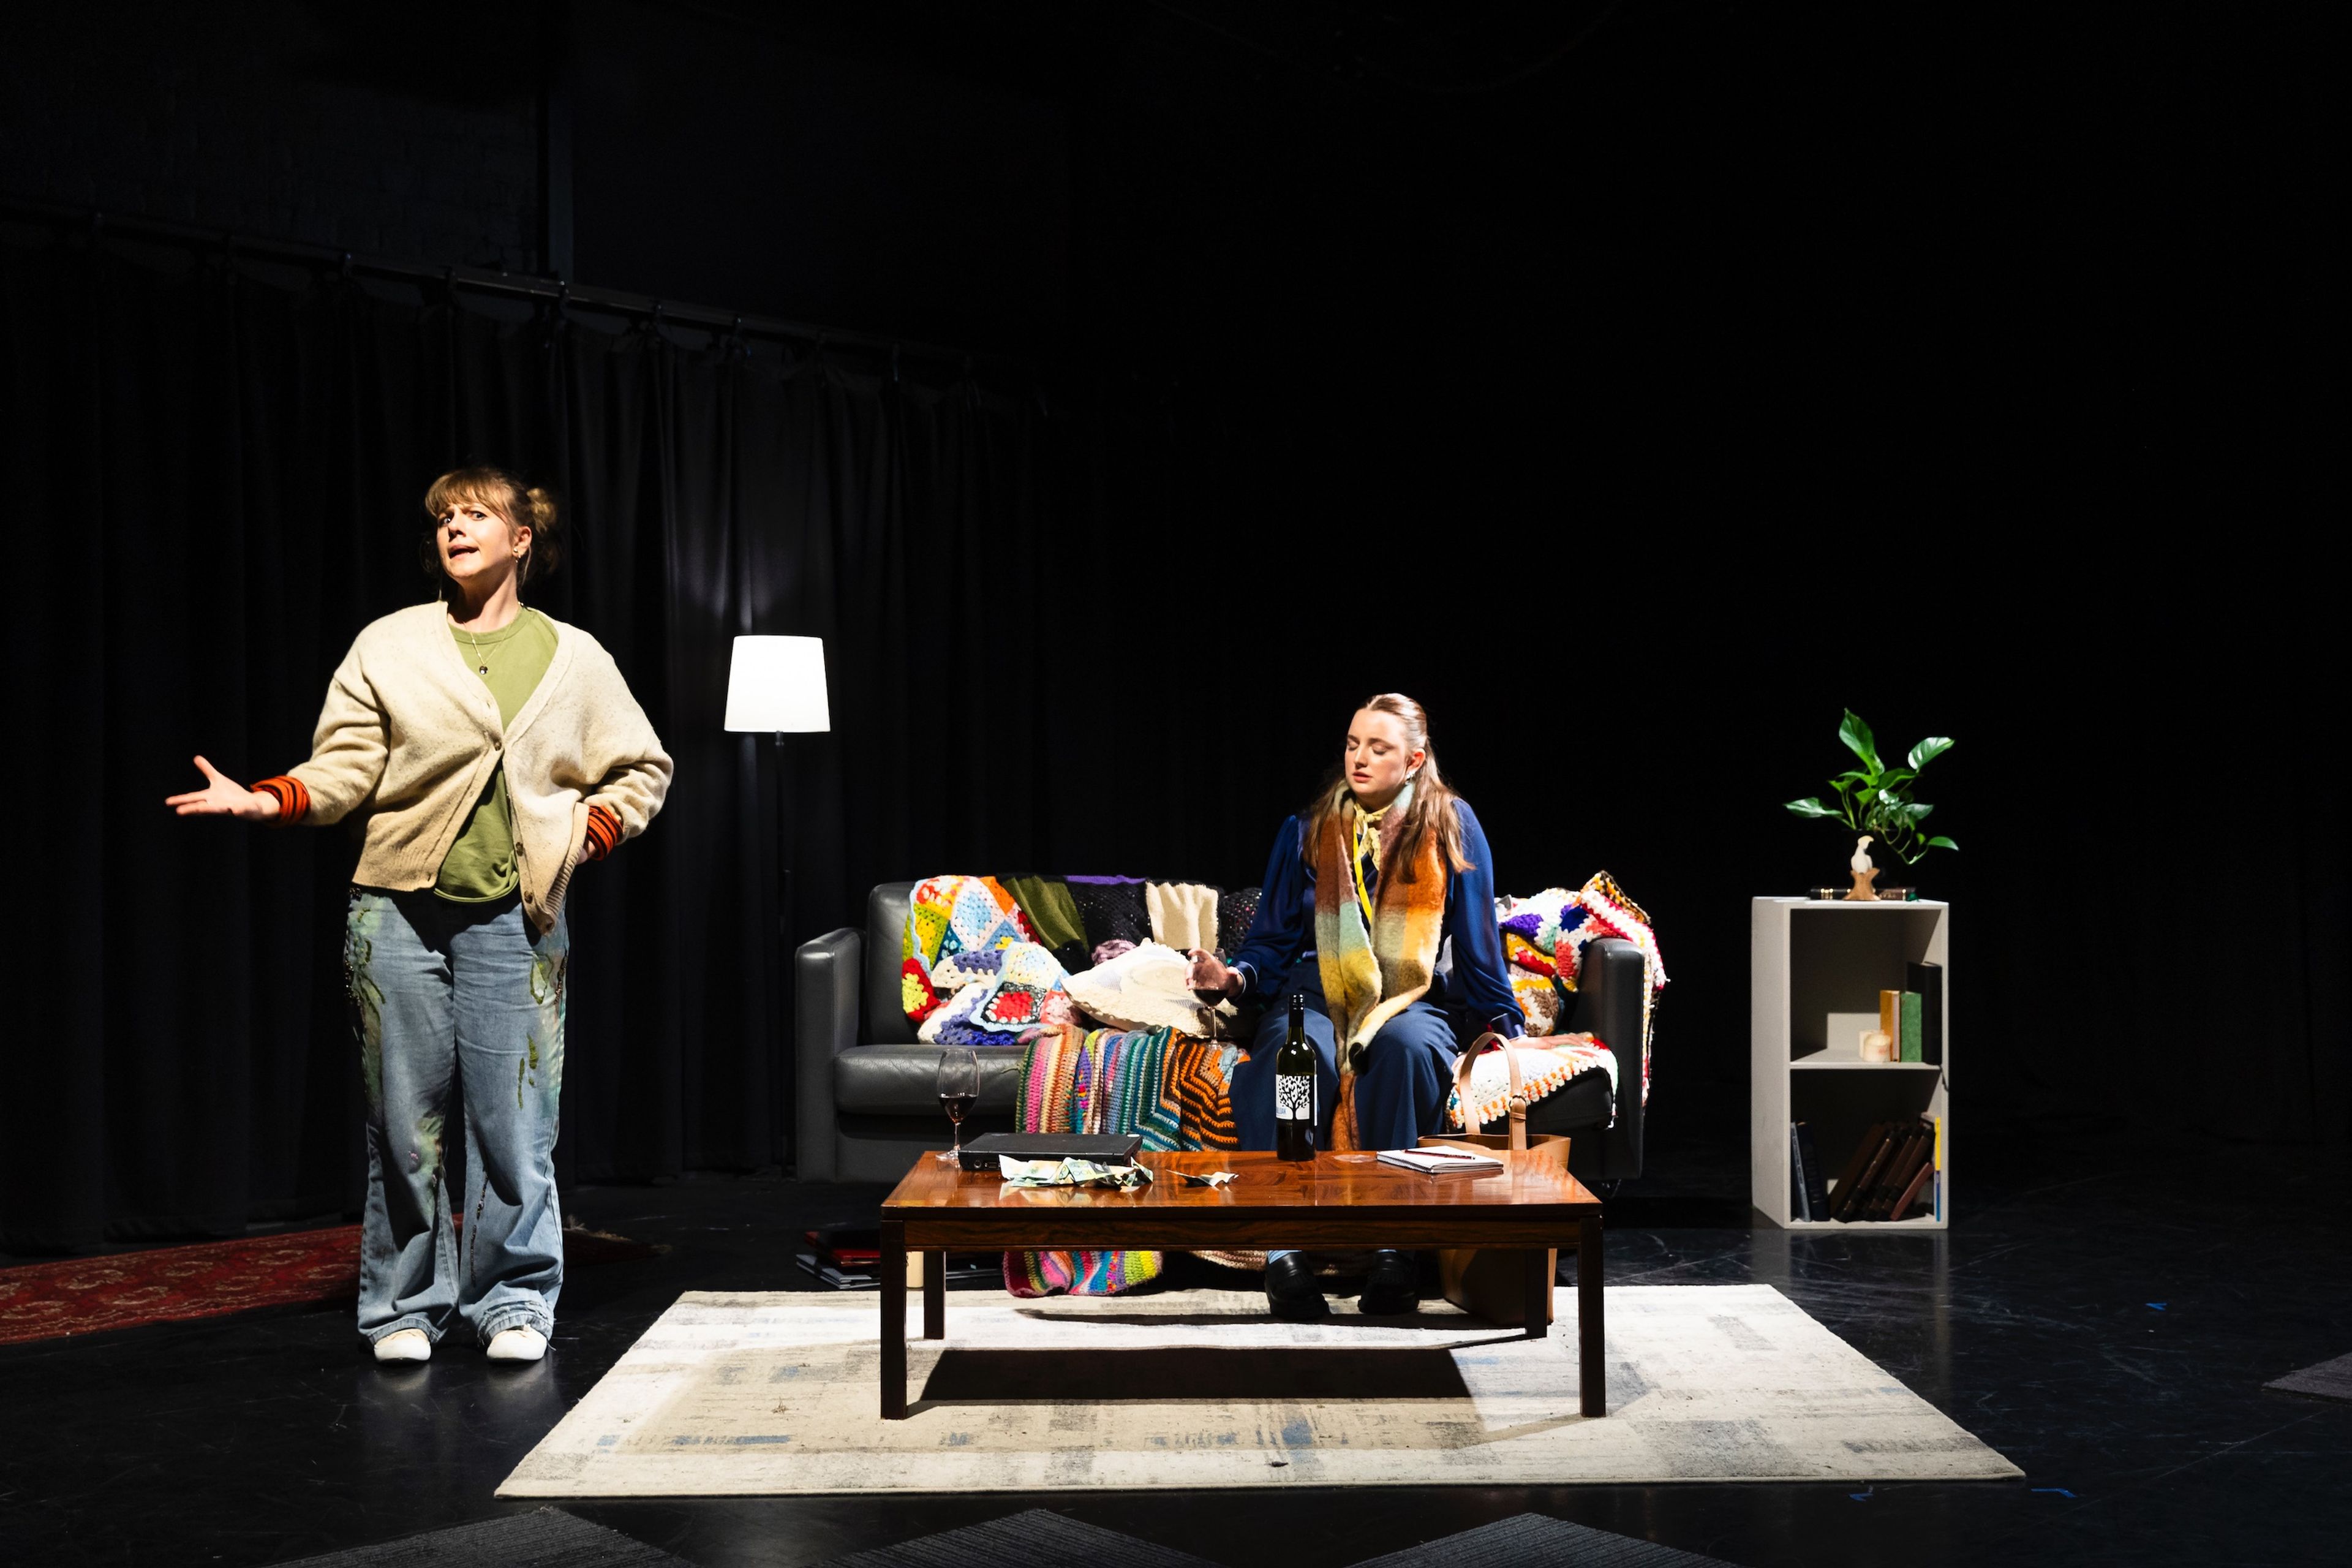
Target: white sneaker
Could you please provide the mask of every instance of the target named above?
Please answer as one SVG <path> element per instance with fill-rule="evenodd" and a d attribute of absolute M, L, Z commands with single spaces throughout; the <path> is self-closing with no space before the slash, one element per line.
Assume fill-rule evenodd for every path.
<path fill-rule="evenodd" d="M 491 1361 L 535 1362 L 542 1359 L 548 1342 L 545 1337 L 533 1328 L 519 1326 L 500 1331 L 489 1342 L 486 1354 Z"/>
<path fill-rule="evenodd" d="M 422 1330 L 405 1329 L 383 1336 L 373 1342 L 374 1358 L 381 1363 L 422 1362 L 428 1360 L 432 1352 L 432 1342 Z"/>

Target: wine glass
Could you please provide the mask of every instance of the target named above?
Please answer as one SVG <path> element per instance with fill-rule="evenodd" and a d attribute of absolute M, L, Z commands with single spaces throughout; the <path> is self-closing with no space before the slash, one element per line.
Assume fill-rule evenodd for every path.
<path fill-rule="evenodd" d="M 977 1100 L 980 1086 L 980 1067 L 975 1051 L 970 1047 L 942 1051 L 938 1070 L 937 1089 L 943 1110 L 955 1128 L 954 1147 L 936 1156 L 941 1162 L 961 1163 L 961 1123 Z"/>

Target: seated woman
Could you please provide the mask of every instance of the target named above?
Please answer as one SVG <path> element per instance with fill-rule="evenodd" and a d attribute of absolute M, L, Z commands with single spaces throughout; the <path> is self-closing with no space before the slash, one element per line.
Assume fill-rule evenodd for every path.
<path fill-rule="evenodd" d="M 1318 1054 L 1318 1147 L 1332 1148 L 1336 1117 L 1354 1113 L 1339 1146 L 1386 1150 L 1413 1147 L 1421 1135 L 1440 1131 L 1454 1061 L 1464 1037 L 1489 1029 L 1513 1038 L 1525 1027 L 1506 973 L 1490 851 L 1474 812 L 1441 778 L 1421 705 L 1398 693 L 1371 697 L 1349 721 L 1340 775 L 1302 813 L 1285 821 L 1272 847 L 1256 918 L 1231 964 L 1193 951 L 1189 983 L 1203 998 L 1254 995 L 1268 1003 L 1247 1058 L 1236 1066 L 1230 1094 L 1243 1149 L 1276 1147 L 1274 1063 L 1287 1030 L 1287 996 L 1304 994 L 1307 1034 Z M 1315 1317 L 1328 1310 L 1305 1258 L 1293 1250 L 1269 1253 L 1265 1289 L 1277 1316 Z M 1366 1313 L 1406 1312 L 1415 1305 L 1413 1264 L 1400 1252 L 1377 1252 L 1359 1303 Z M 1438 972 L 1442 947 L 1450 952 L 1449 972 Z"/>

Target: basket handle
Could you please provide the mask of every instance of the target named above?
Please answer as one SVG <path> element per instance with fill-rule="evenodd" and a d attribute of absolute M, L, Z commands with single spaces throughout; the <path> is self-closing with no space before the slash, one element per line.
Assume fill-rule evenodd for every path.
<path fill-rule="evenodd" d="M 1457 1101 L 1460 1107 L 1465 1134 L 1477 1135 L 1483 1128 L 1470 1090 L 1474 1061 L 1491 1043 L 1502 1051 L 1509 1076 L 1509 1092 L 1507 1103 L 1510 1149 L 1521 1152 L 1528 1149 L 1527 1120 L 1528 1102 L 1517 1055 L 1504 1037 L 1491 1031 L 1481 1034 L 1470 1047 L 1457 1057 L 1454 1071 Z"/>

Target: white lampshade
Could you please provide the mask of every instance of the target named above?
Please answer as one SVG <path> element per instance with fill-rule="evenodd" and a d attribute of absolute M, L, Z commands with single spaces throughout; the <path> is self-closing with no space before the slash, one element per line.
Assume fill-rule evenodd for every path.
<path fill-rule="evenodd" d="M 829 714 L 822 639 L 814 637 L 739 636 L 734 638 L 723 728 L 731 731 L 803 732 L 830 731 Z"/>

